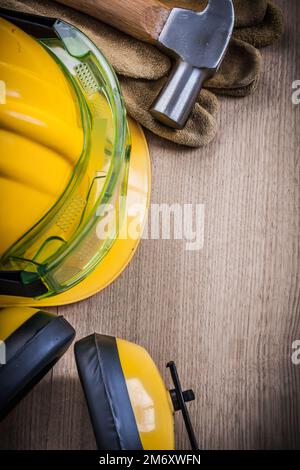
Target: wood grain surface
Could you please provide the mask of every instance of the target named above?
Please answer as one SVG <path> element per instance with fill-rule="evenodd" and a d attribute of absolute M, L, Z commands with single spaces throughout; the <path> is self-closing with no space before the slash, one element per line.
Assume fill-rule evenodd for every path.
<path fill-rule="evenodd" d="M 75 327 L 78 339 L 94 331 L 117 335 L 145 346 L 161 369 L 166 381 L 170 383 L 165 365 L 170 358 L 177 362 L 183 385 L 194 389 L 198 400 L 188 406 L 202 449 L 267 449 L 300 448 L 300 367 L 291 363 L 292 342 L 300 337 L 300 213 L 300 173 L 299 162 L 300 140 L 300 107 L 292 104 L 292 82 L 300 77 L 300 38 L 298 26 L 300 7 L 299 0 L 280 1 L 286 18 L 286 32 L 281 42 L 263 51 L 264 67 L 258 91 L 244 100 L 222 99 L 220 117 L 220 130 L 217 140 L 208 147 L 198 150 L 185 150 L 148 134 L 153 170 L 153 203 L 205 203 L 205 248 L 199 252 L 186 252 L 184 241 L 144 240 L 129 267 L 113 284 L 103 292 L 79 304 L 58 309 Z M 71 349 L 46 377 L 0 425 L 0 448 L 37 449 L 94 449 L 95 444 Z M 188 448 L 181 418 L 176 417 L 177 448 Z"/>

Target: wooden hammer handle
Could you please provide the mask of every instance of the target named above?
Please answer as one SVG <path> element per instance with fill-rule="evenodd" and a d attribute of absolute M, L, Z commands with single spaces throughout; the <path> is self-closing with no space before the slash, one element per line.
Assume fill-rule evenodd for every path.
<path fill-rule="evenodd" d="M 170 13 L 170 9 L 165 6 L 158 0 L 57 0 L 61 3 L 88 14 L 138 39 L 149 42 L 154 43 L 158 40 L 159 35 Z"/>

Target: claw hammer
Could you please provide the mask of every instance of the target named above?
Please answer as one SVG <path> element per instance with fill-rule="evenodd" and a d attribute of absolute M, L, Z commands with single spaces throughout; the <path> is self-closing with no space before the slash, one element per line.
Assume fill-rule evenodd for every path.
<path fill-rule="evenodd" d="M 138 39 L 158 46 L 174 58 L 175 63 L 166 84 L 152 105 L 150 111 L 153 116 L 167 126 L 177 129 L 183 129 L 191 113 L 195 102 L 204 82 L 215 74 L 222 61 L 231 38 L 234 24 L 234 10 L 232 0 L 209 0 L 206 9 L 200 12 L 182 8 L 170 8 L 158 0 L 58 0 L 59 2 L 88 14 Z"/>

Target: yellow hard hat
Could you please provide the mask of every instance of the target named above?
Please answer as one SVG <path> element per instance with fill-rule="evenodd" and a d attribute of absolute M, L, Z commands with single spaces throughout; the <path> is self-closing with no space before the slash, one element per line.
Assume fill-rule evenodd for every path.
<path fill-rule="evenodd" d="M 125 217 L 127 199 L 133 191 L 138 203 L 142 202 L 145 212 L 149 201 L 149 157 L 141 130 L 131 123 L 132 137 L 129 128 L 122 98 L 114 72 L 95 45 L 79 30 L 60 20 L 0 9 L 0 42 L 1 52 L 0 77 L 3 94 L 0 106 L 0 240 L 0 304 L 5 305 L 19 304 L 28 305 L 41 305 L 62 304 L 81 299 L 104 287 L 125 267 L 136 247 L 138 239 L 117 244 L 119 232 Z M 98 271 L 98 275 L 84 289 L 79 286 L 98 269 L 116 244 L 119 256 L 114 255 L 108 269 Z M 115 211 L 116 221 L 104 234 L 99 235 L 98 226 L 109 211 Z M 138 156 L 130 145 L 137 141 Z M 136 160 L 141 157 L 145 161 L 143 166 Z M 140 155 L 141 141 L 143 149 Z"/>
<path fill-rule="evenodd" d="M 80 115 L 80 110 L 69 82 L 66 77 L 44 48 L 19 28 L 0 17 L 0 43 L 1 51 L 0 76 L 5 86 L 5 99 L 0 108 L 0 166 L 2 203 L 0 207 L 0 220 L 4 222 L 0 224 L 0 251 L 2 255 L 17 240 L 35 225 L 51 208 L 62 194 L 70 179 L 81 153 L 84 138 Z"/>
<path fill-rule="evenodd" d="M 75 355 L 79 376 L 84 390 L 97 444 L 99 450 L 173 450 L 175 446 L 174 437 L 174 411 L 182 411 L 192 449 L 198 449 L 198 445 L 185 403 L 194 399 L 192 390 L 182 391 L 175 364 L 171 362 L 167 365 L 170 369 L 175 388 L 168 391 L 154 362 L 146 350 L 138 345 L 115 337 L 97 334 L 93 334 L 75 343 Z"/>

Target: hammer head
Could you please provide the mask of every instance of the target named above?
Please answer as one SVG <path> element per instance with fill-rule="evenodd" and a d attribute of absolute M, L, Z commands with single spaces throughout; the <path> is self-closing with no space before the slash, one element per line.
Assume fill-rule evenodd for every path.
<path fill-rule="evenodd" d="M 204 81 L 213 76 L 218 69 L 226 52 L 234 28 L 234 11 L 232 0 L 209 0 L 208 6 L 203 12 L 197 12 L 180 8 L 173 8 L 159 36 L 159 45 L 178 61 L 171 75 L 169 81 L 153 105 L 151 111 L 154 116 L 165 124 L 175 128 L 182 128 L 187 120 Z"/>

